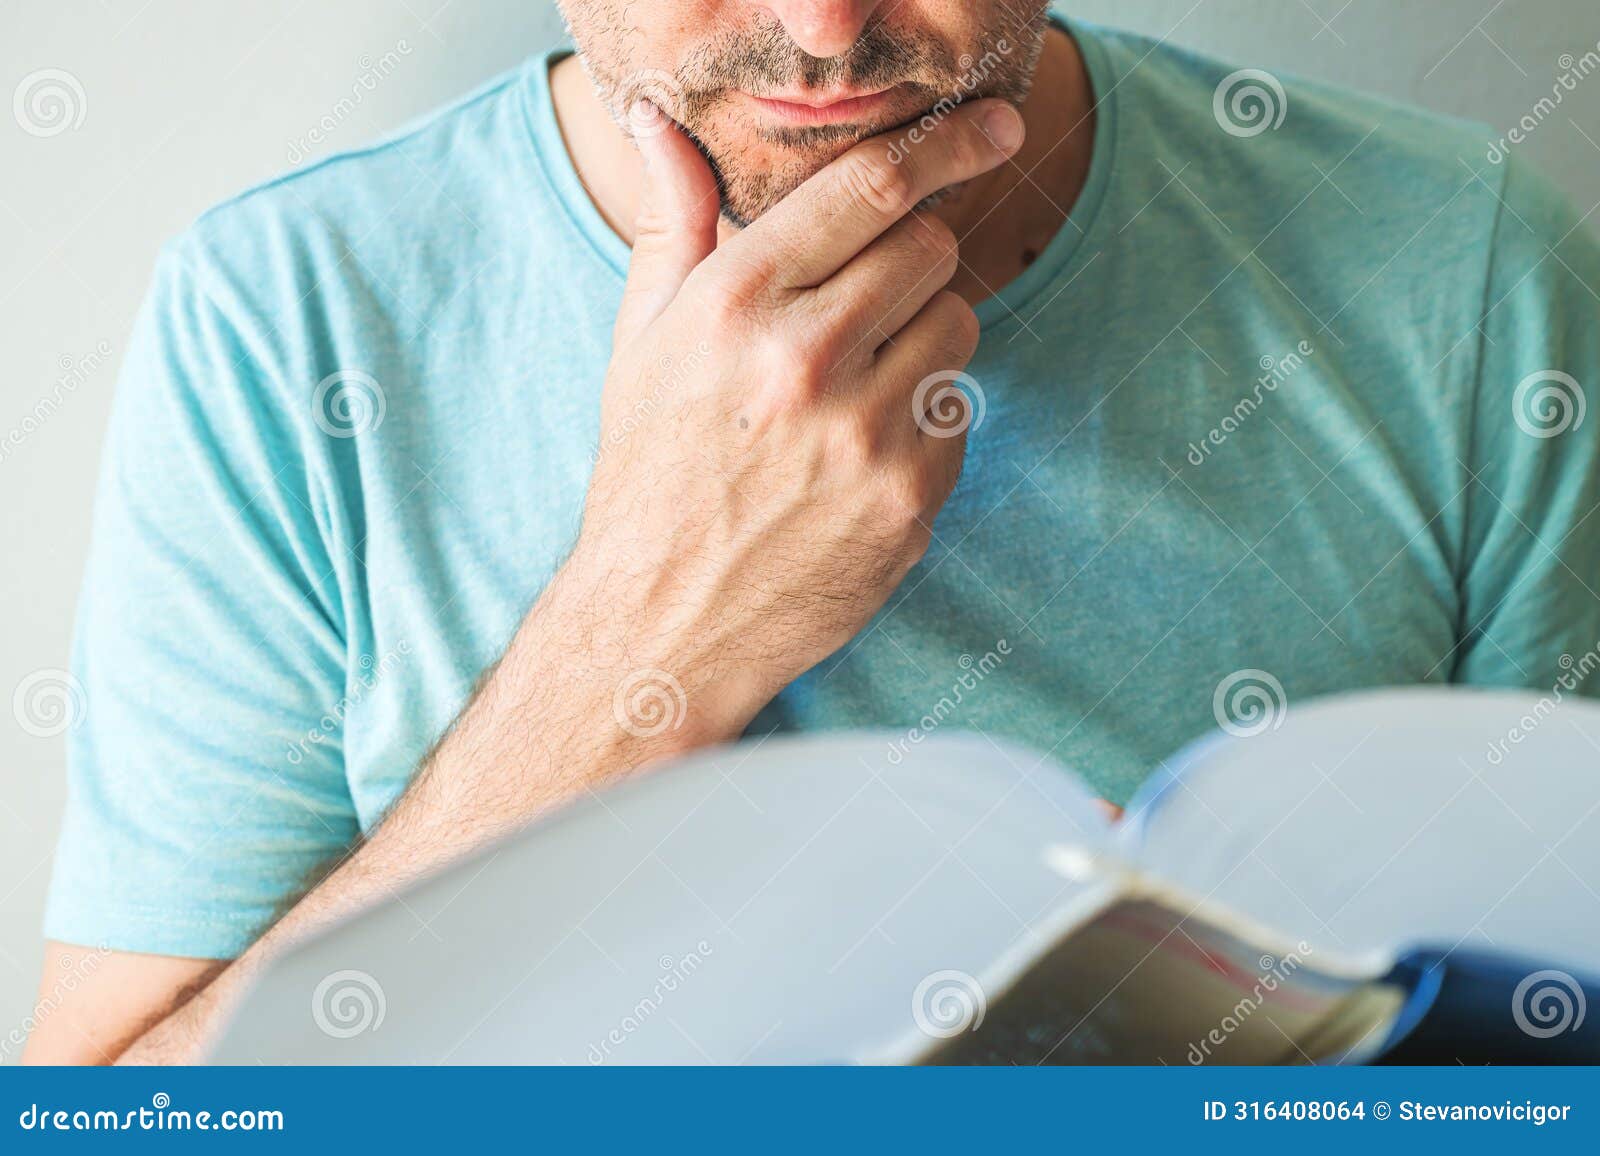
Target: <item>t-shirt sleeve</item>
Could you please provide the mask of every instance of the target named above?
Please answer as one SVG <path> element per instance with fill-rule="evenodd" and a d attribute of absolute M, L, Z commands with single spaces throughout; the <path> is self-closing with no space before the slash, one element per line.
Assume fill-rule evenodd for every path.
<path fill-rule="evenodd" d="M 1600 241 L 1600 212 L 1583 217 L 1547 179 L 1514 160 L 1504 173 L 1501 205 L 1480 339 L 1482 349 L 1470 456 L 1464 477 L 1467 514 L 1462 564 L 1462 638 L 1455 674 L 1458 681 L 1600 696 L 1600 512 Z"/>
<path fill-rule="evenodd" d="M 259 358 L 261 335 L 229 322 L 190 257 L 177 245 L 164 252 L 119 379 L 97 498 L 90 555 L 78 612 L 72 671 L 82 710 L 68 741 L 69 795 L 44 928 L 50 938 L 129 951 L 209 958 L 233 958 L 256 938 L 319 867 L 350 845 L 359 833 L 338 739 L 317 726 L 346 696 L 346 666 L 339 595 L 319 517 L 305 431 Z"/>

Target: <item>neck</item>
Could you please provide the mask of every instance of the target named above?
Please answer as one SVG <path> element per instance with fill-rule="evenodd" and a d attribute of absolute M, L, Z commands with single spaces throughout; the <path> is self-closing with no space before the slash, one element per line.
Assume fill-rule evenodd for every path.
<path fill-rule="evenodd" d="M 1057 27 L 1050 26 L 1029 97 L 1021 108 L 1027 131 L 1025 144 L 1012 161 L 960 189 L 930 210 L 950 225 L 961 242 L 961 267 L 949 287 L 974 304 L 1000 291 L 1032 262 L 1062 227 L 1087 178 L 1095 125 L 1093 92 L 1077 45 Z M 552 69 L 551 82 L 557 118 L 576 170 L 598 211 L 614 231 L 631 245 L 638 204 L 640 161 L 631 143 L 607 113 L 575 56 L 567 57 Z M 720 229 L 725 237 L 735 228 L 724 221 Z"/>

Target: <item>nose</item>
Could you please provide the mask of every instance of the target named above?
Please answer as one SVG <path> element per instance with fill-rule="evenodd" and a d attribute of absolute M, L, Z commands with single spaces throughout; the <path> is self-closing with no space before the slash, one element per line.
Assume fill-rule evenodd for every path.
<path fill-rule="evenodd" d="M 808 55 L 819 58 L 830 58 L 844 54 L 855 43 L 872 14 L 880 5 L 881 0 L 770 0 L 765 6 L 783 26 L 790 38 Z"/>

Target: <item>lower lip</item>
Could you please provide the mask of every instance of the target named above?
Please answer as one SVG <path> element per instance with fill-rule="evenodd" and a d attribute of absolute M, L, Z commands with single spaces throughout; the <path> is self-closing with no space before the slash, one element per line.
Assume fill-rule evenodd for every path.
<path fill-rule="evenodd" d="M 823 125 L 863 120 L 879 112 L 889 103 L 892 90 L 884 90 L 877 93 L 848 98 L 823 106 L 815 106 L 766 97 L 749 96 L 753 102 L 768 113 L 795 125 Z"/>

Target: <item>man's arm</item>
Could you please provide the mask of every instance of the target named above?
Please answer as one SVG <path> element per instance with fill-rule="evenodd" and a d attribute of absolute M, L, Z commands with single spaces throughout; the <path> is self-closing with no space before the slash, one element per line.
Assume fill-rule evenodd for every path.
<path fill-rule="evenodd" d="M 634 254 L 602 403 L 602 441 L 579 541 L 465 711 L 379 828 L 248 951 L 120 1054 L 125 1062 L 196 1061 L 259 966 L 287 945 L 610 778 L 694 747 L 735 739 L 771 696 L 858 633 L 925 551 L 932 521 L 958 478 L 965 440 L 929 433 L 925 380 L 968 363 L 979 332 L 970 306 L 944 288 L 957 267 L 955 238 L 941 221 L 912 211 L 926 196 L 995 168 L 1020 145 L 1022 118 L 1000 101 L 981 101 L 957 110 L 908 157 L 893 160 L 887 139 L 858 145 L 741 234 L 717 248 L 717 197 L 713 176 L 693 144 L 674 130 L 643 139 L 647 175 Z M 142 1008 L 124 1007 L 112 1019 L 126 1025 L 203 973 L 183 962 L 143 965 Z M 642 682 L 670 687 L 670 726 L 637 716 L 627 689 Z M 69 1018 L 44 1022 L 31 1057 L 59 1056 L 71 1049 Z"/>
<path fill-rule="evenodd" d="M 112 951 L 51 941 L 45 944 L 44 962 L 38 996 L 31 1018 L 33 1026 L 22 1055 L 24 1064 L 110 1064 L 172 1008 L 175 1002 L 201 989 L 225 967 L 227 962 Z"/>

